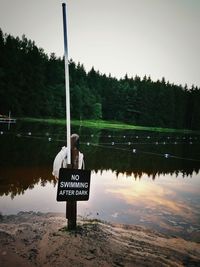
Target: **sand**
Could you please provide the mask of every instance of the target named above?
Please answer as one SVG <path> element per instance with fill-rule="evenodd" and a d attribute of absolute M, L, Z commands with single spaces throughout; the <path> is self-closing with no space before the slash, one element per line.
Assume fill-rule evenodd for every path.
<path fill-rule="evenodd" d="M 67 222 L 64 214 L 48 213 L 47 214 L 30 212 L 21 212 L 17 215 L 1 216 L 0 221 L 0 267 L 27 267 L 36 266 L 55 267 L 59 266 L 66 267 L 106 267 L 113 266 L 120 267 L 125 266 L 129 267 L 138 266 L 200 266 L 200 244 L 195 242 L 187 241 L 178 237 L 171 237 L 143 227 L 137 226 L 122 225 L 105 223 L 101 221 L 78 219 L 77 231 L 66 231 Z"/>

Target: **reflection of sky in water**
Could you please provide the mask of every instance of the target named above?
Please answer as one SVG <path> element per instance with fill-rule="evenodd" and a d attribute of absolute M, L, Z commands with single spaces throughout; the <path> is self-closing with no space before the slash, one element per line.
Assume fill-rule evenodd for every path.
<path fill-rule="evenodd" d="M 120 221 L 120 215 L 128 214 L 127 223 L 131 223 L 131 219 L 133 220 L 142 212 L 146 218 L 152 214 L 158 214 L 162 212 L 169 214 L 179 215 L 185 219 L 194 219 L 196 222 L 195 211 L 195 203 L 198 199 L 199 188 L 198 177 L 194 175 L 192 179 L 173 176 L 169 175 L 161 176 L 154 181 L 145 175 L 143 175 L 142 179 L 135 181 L 133 177 L 126 177 L 123 175 L 119 175 L 117 179 L 113 173 L 104 171 L 102 177 L 99 177 L 98 182 L 94 184 L 95 191 L 103 192 L 101 197 L 103 200 L 106 208 L 106 201 L 111 201 L 114 212 L 110 216 L 118 217 Z M 184 198 L 185 193 L 192 198 Z M 116 201 L 124 204 L 122 205 L 115 204 Z M 116 181 L 113 183 L 113 178 Z M 94 197 L 93 201 L 96 202 Z M 97 179 L 98 177 L 93 178 Z"/>
<path fill-rule="evenodd" d="M 92 173 L 90 196 L 89 201 L 78 202 L 78 213 L 84 217 L 101 219 L 112 222 L 145 225 L 168 233 L 179 234 L 187 238 L 191 238 L 200 241 L 200 193 L 200 181 L 199 164 L 200 160 L 199 147 L 199 135 L 181 135 L 165 133 L 124 131 L 112 131 L 80 127 L 75 130 L 81 137 L 81 150 L 84 154 L 87 168 L 93 170 L 104 170 Z M 0 191 L 1 195 L 0 210 L 3 214 L 12 214 L 22 211 L 60 212 L 65 213 L 66 202 L 56 202 L 56 191 L 57 187 L 53 185 L 53 179 L 51 175 L 53 159 L 65 142 L 65 126 L 45 124 L 22 123 L 18 122 L 8 132 L 7 125 L 0 125 L 2 133 L 0 139 L 1 152 L 0 157 Z M 116 175 L 112 170 L 116 170 L 120 174 Z M 88 142 L 96 144 L 88 146 Z M 131 175 L 126 177 L 125 172 Z"/>
<path fill-rule="evenodd" d="M 97 218 L 113 222 L 145 225 L 168 232 L 172 232 L 176 234 L 180 233 L 185 236 L 194 234 L 199 236 L 200 216 L 199 206 L 200 202 L 200 184 L 199 175 L 193 174 L 192 178 L 188 177 L 183 178 L 181 174 L 177 175 L 161 175 L 154 180 L 144 174 L 140 179 L 135 180 L 134 176 L 128 176 L 120 174 L 116 177 L 115 173 L 110 171 L 104 171 L 101 173 L 92 173 L 91 182 L 90 197 L 89 201 L 78 202 L 78 214 L 90 218 Z M 29 210 L 47 212 L 65 212 L 65 203 L 61 202 L 56 202 L 56 188 L 49 182 L 43 187 L 39 184 L 35 185 L 32 190 L 26 190 L 24 195 L 16 195 L 12 201 L 9 195 L 1 198 L 0 210 L 3 214 Z"/>

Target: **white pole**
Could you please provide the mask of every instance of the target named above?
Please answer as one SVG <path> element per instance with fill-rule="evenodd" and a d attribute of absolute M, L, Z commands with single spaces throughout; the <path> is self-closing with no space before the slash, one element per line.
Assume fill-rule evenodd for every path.
<path fill-rule="evenodd" d="M 68 164 L 71 164 L 71 135 L 70 116 L 70 99 L 69 80 L 69 74 L 68 59 L 68 55 L 67 36 L 67 25 L 66 20 L 67 22 L 66 15 L 66 4 L 64 3 L 62 3 L 63 19 L 63 23 L 64 41 L 64 50 L 65 68 L 65 80 L 66 98 L 66 121 L 67 139 L 67 143 L 68 153 L 67 158 Z"/>

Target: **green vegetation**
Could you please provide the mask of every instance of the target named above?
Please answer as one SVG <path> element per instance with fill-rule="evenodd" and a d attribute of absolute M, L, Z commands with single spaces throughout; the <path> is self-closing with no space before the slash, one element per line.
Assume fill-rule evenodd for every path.
<path fill-rule="evenodd" d="M 99 124 L 92 120 L 101 120 L 101 127 L 110 127 L 109 121 L 119 121 L 125 123 L 126 126 L 114 123 L 110 126 L 117 128 L 120 127 L 128 127 L 135 129 L 133 125 L 139 125 L 136 129 L 143 129 L 164 130 L 160 128 L 177 129 L 200 130 L 200 89 L 194 86 L 190 88 L 179 86 L 166 82 L 164 78 L 155 82 L 149 77 L 144 76 L 143 79 L 137 76 L 129 78 L 126 74 L 123 79 L 118 80 L 115 78 L 100 73 L 93 68 L 87 73 L 84 68 L 80 63 L 76 64 L 71 59 L 69 63 L 70 81 L 71 109 L 71 115 L 73 120 L 84 121 L 85 126 L 90 125 L 97 128 Z M 21 39 L 4 34 L 0 29 L 0 114 L 7 114 L 10 110 L 14 117 L 60 118 L 61 119 L 65 118 L 65 96 L 64 73 L 64 64 L 63 59 L 57 57 L 52 53 L 49 57 L 44 53 L 43 49 L 37 47 L 33 41 L 29 40 L 23 35 Z"/>
<path fill-rule="evenodd" d="M 98 120 L 85 120 L 81 121 L 77 120 L 73 120 L 72 119 L 71 124 L 75 126 L 81 126 L 91 128 L 106 129 L 110 129 L 129 130 L 135 130 L 150 131 L 172 133 L 172 132 L 177 133 L 196 133 L 196 134 L 200 133 L 200 132 L 184 129 L 176 129 L 166 128 L 152 127 L 148 127 L 132 125 L 124 123 L 115 122 Z M 65 125 L 67 120 L 63 119 L 53 119 L 29 118 L 22 118 L 19 120 L 21 120 L 29 122 L 37 122 L 48 123 L 52 124 Z"/>

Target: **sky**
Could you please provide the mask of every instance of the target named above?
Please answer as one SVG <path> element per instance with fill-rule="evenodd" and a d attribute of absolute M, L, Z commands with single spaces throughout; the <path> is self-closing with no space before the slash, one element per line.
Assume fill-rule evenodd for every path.
<path fill-rule="evenodd" d="M 165 80 L 175 84 L 185 86 L 186 83 L 189 88 L 193 85 L 200 87 L 200 0 L 66 0 L 0 0 L 0 28 L 6 33 L 21 37 L 24 33 L 27 38 L 35 41 L 36 45 L 44 49 L 45 53 L 54 53 L 59 57 L 64 56 L 62 9 L 62 2 L 67 4 L 68 49 L 68 57 L 73 59 L 77 63 L 79 62 L 85 66 L 87 72 L 93 67 L 102 73 L 118 78 L 122 78 L 126 74 L 130 77 L 140 76 L 142 78 L 146 75 L 151 77 L 152 81 L 160 80 L 165 76 Z"/>

